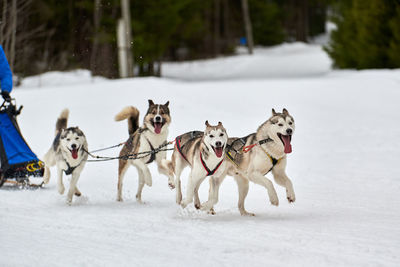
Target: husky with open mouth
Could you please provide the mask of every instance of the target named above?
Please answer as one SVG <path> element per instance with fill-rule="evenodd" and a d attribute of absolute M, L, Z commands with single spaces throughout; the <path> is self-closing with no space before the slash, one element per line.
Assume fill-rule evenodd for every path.
<path fill-rule="evenodd" d="M 295 129 L 295 123 L 293 118 L 285 108 L 282 113 L 278 113 L 272 108 L 272 116 L 258 128 L 257 132 L 241 138 L 229 138 L 227 148 L 227 156 L 230 160 L 228 174 L 234 177 L 238 185 L 239 195 L 238 207 L 241 215 L 255 215 L 246 211 L 244 207 L 244 202 L 249 189 L 249 180 L 264 187 L 268 190 L 269 199 L 272 205 L 279 205 L 278 197 L 272 182 L 264 176 L 272 171 L 275 182 L 281 186 L 285 187 L 289 203 L 295 202 L 295 194 L 291 180 L 287 176 L 285 171 L 287 160 L 286 155 L 292 152 L 291 140 Z M 241 150 L 248 145 L 259 144 L 252 148 L 249 152 L 245 153 Z"/>
<path fill-rule="evenodd" d="M 210 211 L 213 206 L 218 200 L 218 190 L 219 180 L 227 174 L 225 155 L 225 150 L 228 139 L 227 132 L 220 121 L 217 126 L 212 126 L 206 121 L 206 128 L 204 132 L 195 131 L 186 133 L 176 138 L 174 151 L 172 155 L 171 161 L 165 162 L 169 168 L 176 176 L 175 180 L 176 190 L 176 202 L 184 208 L 194 200 L 195 207 L 199 209 Z M 198 194 L 198 190 L 202 182 L 206 177 L 210 177 L 210 183 L 214 183 L 213 191 L 209 191 L 209 200 L 201 206 Z M 180 177 L 183 170 L 186 166 L 190 166 L 191 170 L 188 181 L 186 194 L 186 198 L 182 200 L 181 182 Z"/>
<path fill-rule="evenodd" d="M 81 196 L 81 192 L 77 189 L 77 183 L 81 173 L 86 163 L 88 156 L 87 152 L 88 146 L 86 138 L 83 132 L 77 127 L 71 127 L 67 128 L 67 124 L 69 112 L 69 109 L 64 109 L 57 120 L 55 134 L 56 136 L 51 147 L 44 157 L 45 168 L 44 177 L 44 181 L 47 185 L 51 176 L 49 167 L 57 165 L 58 183 L 57 181 L 58 193 L 63 194 L 65 190 L 63 183 L 63 171 L 67 175 L 72 175 L 69 190 L 67 196 L 67 204 L 71 204 L 73 195 Z"/>
<path fill-rule="evenodd" d="M 166 159 L 166 151 L 161 151 L 157 153 L 150 153 L 142 156 L 141 152 L 151 151 L 158 148 L 167 142 L 168 130 L 171 120 L 169 105 L 169 101 L 164 104 L 154 104 L 153 100 L 148 100 L 149 106 L 143 122 L 143 126 L 139 128 L 139 110 L 131 106 L 125 108 L 115 116 L 115 121 L 121 121 L 126 119 L 128 122 L 128 131 L 130 136 L 124 145 L 120 153 L 118 173 L 118 186 L 117 201 L 123 201 L 122 197 L 123 179 L 126 172 L 130 165 L 135 166 L 138 172 L 139 180 L 138 188 L 136 196 L 137 201 L 141 202 L 142 191 L 145 184 L 152 187 L 152 177 L 147 164 L 154 161 L 157 163 L 159 172 L 170 177 L 169 182 L 170 188 L 174 188 L 173 176 L 169 175 L 169 170 L 160 163 Z M 138 158 L 135 159 L 136 154 Z"/>

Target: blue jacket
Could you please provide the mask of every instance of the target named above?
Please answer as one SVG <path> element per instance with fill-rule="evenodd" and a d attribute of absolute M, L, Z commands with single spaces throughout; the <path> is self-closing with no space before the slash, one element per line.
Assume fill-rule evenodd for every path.
<path fill-rule="evenodd" d="M 12 73 L 10 69 L 9 65 L 3 50 L 2 46 L 0 44 L 0 82 L 1 90 L 11 92 L 13 84 L 12 79 Z"/>

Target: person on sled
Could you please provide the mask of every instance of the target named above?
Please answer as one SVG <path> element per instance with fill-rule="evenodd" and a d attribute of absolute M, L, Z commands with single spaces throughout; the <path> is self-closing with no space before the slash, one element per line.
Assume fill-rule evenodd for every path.
<path fill-rule="evenodd" d="M 0 44 L 0 78 L 1 94 L 3 98 L 5 101 L 10 102 L 11 98 L 10 94 L 12 89 L 13 84 L 12 75 L 7 59 L 3 50 L 2 46 Z"/>

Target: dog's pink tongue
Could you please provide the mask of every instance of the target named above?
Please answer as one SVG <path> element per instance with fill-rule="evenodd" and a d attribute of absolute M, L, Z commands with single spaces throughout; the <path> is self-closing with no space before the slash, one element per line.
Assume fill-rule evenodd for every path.
<path fill-rule="evenodd" d="M 77 159 L 78 157 L 78 150 L 77 149 L 73 149 L 71 152 L 73 159 Z"/>
<path fill-rule="evenodd" d="M 162 126 L 161 125 L 160 123 L 155 123 L 154 126 L 156 135 L 157 133 L 158 135 L 161 131 Z"/>
<path fill-rule="evenodd" d="M 290 143 L 291 141 L 290 136 L 286 135 L 282 135 L 282 139 L 284 143 L 284 152 L 287 154 L 292 152 L 292 147 Z"/>
<path fill-rule="evenodd" d="M 215 148 L 215 152 L 217 157 L 220 158 L 222 156 L 223 152 L 223 148 L 221 147 L 217 147 L 219 148 Z"/>

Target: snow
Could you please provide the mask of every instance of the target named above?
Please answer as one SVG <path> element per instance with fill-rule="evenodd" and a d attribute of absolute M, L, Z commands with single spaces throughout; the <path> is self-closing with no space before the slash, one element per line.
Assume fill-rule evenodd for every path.
<path fill-rule="evenodd" d="M 328 56 L 322 49 L 320 45 L 309 45 L 302 43 L 293 43 L 267 48 L 254 48 L 254 55 L 243 54 L 243 49 L 239 50 L 239 55 L 230 57 L 223 57 L 218 59 L 202 60 L 180 63 L 163 63 L 163 76 L 170 78 L 177 78 L 183 80 L 197 81 L 202 80 L 251 79 L 280 78 L 296 78 L 318 76 L 328 73 L 330 70 L 331 62 Z"/>
<path fill-rule="evenodd" d="M 170 100 L 172 118 L 169 139 L 191 130 L 203 130 L 206 118 L 213 124 L 221 120 L 231 136 L 243 136 L 255 131 L 271 114 L 271 108 L 280 109 L 286 107 L 296 120 L 296 131 L 292 141 L 293 153 L 288 156 L 287 173 L 293 182 L 297 198 L 294 204 L 287 204 L 284 189 L 275 184 L 280 200 L 279 207 L 270 206 L 266 189 L 251 183 L 246 203 L 247 210 L 256 213 L 256 217 L 241 217 L 237 209 L 237 188 L 232 178 L 228 176 L 221 187 L 219 202 L 214 216 L 197 211 L 191 206 L 183 210 L 175 204 L 175 192 L 168 189 L 166 177 L 159 174 L 155 165 L 149 165 L 154 180 L 152 188 L 145 187 L 142 197 L 146 204 L 136 203 L 137 174 L 133 167 L 127 173 L 124 185 L 124 203 L 116 202 L 117 176 L 117 162 L 87 163 L 78 184 L 83 196 L 74 199 L 72 207 L 65 204 L 66 196 L 57 194 L 55 176 L 45 188 L 38 190 L 17 190 L 5 185 L 0 191 L 0 266 L 278 266 L 400 266 L 400 201 L 397 195 L 400 189 L 400 170 L 397 166 L 400 155 L 399 128 L 400 70 L 334 71 L 329 69 L 330 62 L 317 46 L 296 44 L 268 49 L 258 49 L 253 56 L 242 55 L 198 62 L 164 65 L 163 70 L 172 79 L 142 78 L 115 80 L 95 79 L 89 82 L 87 75 L 77 77 L 76 73 L 54 73 L 57 78 L 43 79 L 40 87 L 31 83 L 15 89 L 12 93 L 25 108 L 18 119 L 22 131 L 33 151 L 42 157 L 52 143 L 56 118 L 64 107 L 70 108 L 69 126 L 79 125 L 88 138 L 90 150 L 123 142 L 128 136 L 126 123 L 113 121 L 113 116 L 126 105 L 135 105 L 144 114 L 148 98 L 160 103 Z M 199 193 L 202 200 L 207 199 L 208 183 L 204 182 Z M 120 149 L 113 149 L 100 155 L 116 155 Z M 187 170 L 181 178 L 186 185 Z"/>

